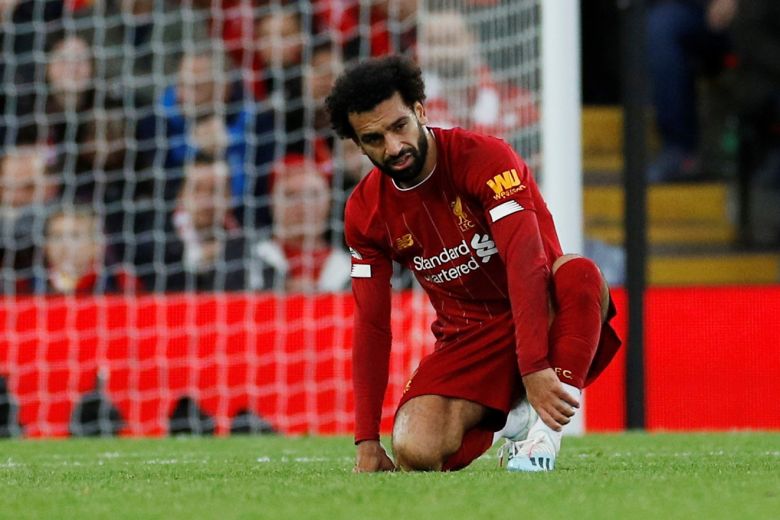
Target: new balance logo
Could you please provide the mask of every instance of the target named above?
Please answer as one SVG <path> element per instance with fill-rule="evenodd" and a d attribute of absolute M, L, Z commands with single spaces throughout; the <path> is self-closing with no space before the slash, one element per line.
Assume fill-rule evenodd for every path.
<path fill-rule="evenodd" d="M 475 234 L 470 242 L 477 255 L 482 259 L 482 263 L 486 263 L 489 262 L 492 256 L 497 253 L 497 249 L 495 246 L 495 242 L 491 239 L 489 235 L 485 235 Z"/>
<path fill-rule="evenodd" d="M 408 248 L 414 245 L 414 240 L 412 234 L 406 234 L 396 239 L 395 243 L 396 245 L 396 249 L 400 251 Z"/>

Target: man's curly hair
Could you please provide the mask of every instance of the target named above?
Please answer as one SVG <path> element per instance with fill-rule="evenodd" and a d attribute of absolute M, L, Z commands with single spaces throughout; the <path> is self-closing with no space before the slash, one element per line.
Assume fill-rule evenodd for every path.
<path fill-rule="evenodd" d="M 366 60 L 350 68 L 338 78 L 326 102 L 333 128 L 340 137 L 356 139 L 356 135 L 348 119 L 350 113 L 359 113 L 369 111 L 398 92 L 405 103 L 411 108 L 415 102 L 425 101 L 425 88 L 420 69 L 411 59 L 401 56 L 391 56 Z"/>

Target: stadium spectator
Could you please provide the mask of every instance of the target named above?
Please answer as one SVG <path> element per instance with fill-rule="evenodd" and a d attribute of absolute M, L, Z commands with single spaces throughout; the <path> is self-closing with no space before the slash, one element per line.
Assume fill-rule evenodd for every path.
<path fill-rule="evenodd" d="M 139 126 L 138 140 L 151 149 L 162 146 L 157 152 L 165 154 L 164 164 L 169 173 L 166 183 L 165 191 L 168 197 L 178 193 L 180 181 L 174 174 L 199 153 L 224 158 L 229 166 L 231 189 L 236 205 L 242 207 L 248 195 L 262 196 L 266 191 L 263 177 L 268 164 L 272 162 L 274 147 L 272 138 L 273 115 L 265 111 L 256 114 L 255 105 L 245 98 L 241 82 L 237 80 L 228 58 L 216 50 L 186 52 L 181 61 L 176 83 L 165 90 L 158 102 L 155 116 L 144 120 Z M 262 223 L 264 216 L 253 215 Z"/>
<path fill-rule="evenodd" d="M 198 8 L 209 14 L 208 19 L 209 31 L 213 38 L 222 41 L 225 50 L 239 66 L 249 69 L 253 68 L 253 60 L 255 56 L 253 50 L 253 27 L 258 9 L 258 0 L 193 0 L 193 4 Z M 263 89 L 258 93 L 258 99 L 263 99 L 265 94 Z"/>
<path fill-rule="evenodd" d="M 101 0 L 90 2 L 88 6 L 77 10 L 66 19 L 66 27 L 75 27 L 77 33 L 87 40 L 95 51 L 94 64 L 96 78 L 94 82 L 95 110 L 112 110 L 118 105 L 122 108 L 125 140 L 124 152 L 127 170 L 133 173 L 126 175 L 131 182 L 124 186 L 131 188 L 122 196 L 149 199 L 152 192 L 159 193 L 164 192 L 164 181 L 159 174 L 159 164 L 154 164 L 156 151 L 162 147 L 162 143 L 148 143 L 145 138 L 154 139 L 154 133 L 141 138 L 140 121 L 153 118 L 154 102 L 174 80 L 184 49 L 208 43 L 208 33 L 205 23 L 206 15 L 203 10 L 186 7 L 173 0 Z M 108 229 L 115 227 L 109 222 Z"/>
<path fill-rule="evenodd" d="M 324 102 L 334 78 L 334 71 L 340 71 L 342 67 L 339 50 L 331 40 L 322 39 L 312 47 L 310 59 L 302 65 L 301 98 L 296 100 L 294 106 L 285 109 L 285 153 L 302 155 L 315 161 L 320 169 L 327 175 L 331 175 L 333 171 L 334 146 L 341 146 L 333 139 Z"/>
<path fill-rule="evenodd" d="M 94 104 L 93 75 L 93 62 L 92 51 L 87 41 L 79 36 L 59 31 L 52 34 L 48 43 L 46 70 L 47 88 L 46 113 L 47 117 L 45 124 L 50 142 L 60 147 L 59 153 L 65 152 L 75 155 L 78 129 L 85 120 L 85 112 L 90 111 Z"/>
<path fill-rule="evenodd" d="M 103 0 L 94 2 L 91 7 L 78 10 L 73 16 L 74 22 L 80 33 L 96 50 L 97 90 L 103 95 L 124 100 L 129 118 L 136 119 L 147 114 L 162 88 L 171 83 L 181 59 L 184 49 L 203 44 L 209 39 L 206 24 L 207 13 L 197 9 L 185 9 L 177 2 L 170 0 Z M 134 114 L 134 109 L 142 109 L 138 115 Z"/>
<path fill-rule="evenodd" d="M 150 169 L 151 156 L 131 153 L 135 142 L 124 117 L 125 112 L 121 103 L 106 100 L 106 107 L 96 107 L 89 111 L 79 127 L 77 138 L 78 145 L 75 163 L 69 156 L 61 156 L 60 161 L 65 187 L 63 194 L 71 200 L 89 201 L 99 209 L 104 221 L 104 233 L 109 250 L 118 258 L 124 258 L 125 253 L 132 251 L 136 237 L 133 231 L 138 219 L 154 218 L 154 212 L 148 211 L 150 205 L 164 212 L 165 201 L 161 197 L 155 198 L 153 178 L 148 175 L 155 170 Z"/>
<path fill-rule="evenodd" d="M 654 182 L 693 179 L 701 175 L 699 152 L 699 119 L 696 91 L 696 80 L 700 73 L 715 74 L 722 68 L 724 56 L 730 47 L 727 31 L 737 7 L 737 0 L 657 0 L 648 7 L 646 38 L 652 97 L 662 148 L 658 156 L 653 160 L 648 169 L 648 182 Z"/>
<path fill-rule="evenodd" d="M 136 265 L 137 273 L 148 289 L 158 291 L 234 291 L 247 289 L 251 265 L 247 265 L 248 247 L 244 233 L 231 209 L 230 176 L 227 161 L 200 153 L 184 167 L 184 179 L 177 196 L 175 209 L 168 217 L 164 230 L 166 239 L 163 244 L 159 243 L 160 229 L 153 226 L 143 233 L 141 243 L 137 246 Z"/>
<path fill-rule="evenodd" d="M 330 244 L 327 239 L 328 227 L 332 204 L 328 175 L 319 170 L 315 162 L 298 155 L 289 155 L 274 169 L 272 188 L 272 203 L 273 229 L 272 236 L 259 242 L 253 249 L 253 260 L 258 270 L 252 286 L 257 289 L 307 293 L 343 290 L 349 286 L 350 260 L 348 254 Z"/>
<path fill-rule="evenodd" d="M 428 116 L 432 124 L 445 128 L 458 126 L 475 131 L 508 139 L 518 130 L 536 123 L 539 117 L 535 102 L 530 93 L 513 85 L 495 81 L 489 68 L 481 58 L 478 43 L 474 32 L 461 12 L 449 9 L 427 13 L 420 26 L 418 51 L 420 63 L 425 73 L 424 77 L 428 98 L 426 105 Z"/>
<path fill-rule="evenodd" d="M 39 294 L 99 294 L 135 292 L 139 289 L 138 281 L 119 264 L 110 265 L 107 261 L 106 247 L 100 220 L 89 206 L 60 207 L 50 213 L 46 225 L 45 233 L 44 256 L 45 268 L 34 270 L 33 277 L 25 281 L 24 292 Z"/>
<path fill-rule="evenodd" d="M 279 142 L 281 156 L 288 152 L 302 153 L 323 163 L 331 158 L 328 147 L 311 132 L 317 128 L 316 123 L 317 110 L 312 105 L 307 83 L 312 71 L 311 64 L 319 49 L 324 46 L 325 35 L 317 35 L 308 2 L 253 0 L 225 0 L 218 2 L 212 11 L 211 24 L 212 33 L 224 40 L 225 48 L 243 69 L 255 98 L 273 111 L 278 131 L 285 136 Z M 207 2 L 203 0 L 199 5 L 205 7 Z M 315 42 L 319 42 L 313 47 L 309 46 Z"/>
<path fill-rule="evenodd" d="M 255 48 L 262 66 L 258 80 L 263 81 L 270 105 L 283 128 L 286 144 L 294 149 L 298 150 L 307 145 L 307 132 L 312 126 L 307 120 L 304 102 L 304 89 L 303 66 L 304 49 L 308 45 L 311 27 L 311 21 L 304 2 L 284 1 L 277 4 L 271 3 L 255 21 Z"/>
<path fill-rule="evenodd" d="M 304 88 L 306 104 L 313 109 L 312 125 L 319 138 L 329 138 L 333 135 L 330 126 L 330 122 L 325 101 L 332 87 L 336 77 L 341 73 L 344 67 L 341 50 L 331 39 L 322 39 L 312 47 L 310 60 L 304 67 Z"/>
<path fill-rule="evenodd" d="M 223 40 L 227 52 L 243 67 L 253 70 L 252 90 L 259 101 L 277 91 L 284 90 L 284 75 L 301 75 L 296 69 L 302 62 L 308 40 L 333 39 L 338 47 L 342 47 L 350 58 L 384 55 L 391 51 L 408 50 L 414 45 L 416 0 L 373 0 L 368 2 L 331 0 L 298 1 L 292 0 L 196 0 L 195 4 L 202 9 L 211 9 L 210 25 L 212 35 Z M 370 31 L 363 32 L 358 29 L 367 14 L 370 21 Z M 287 74 L 279 74 L 286 69 Z"/>
<path fill-rule="evenodd" d="M 136 155 L 134 161 L 130 161 L 132 157 L 128 154 L 127 145 L 131 139 L 127 134 L 127 126 L 123 117 L 124 111 L 121 104 L 114 101 L 107 101 L 105 107 L 96 107 L 87 113 L 79 129 L 77 136 L 78 146 L 76 164 L 78 180 L 77 197 L 90 198 L 107 203 L 119 201 L 125 194 L 125 182 L 131 182 L 135 186 L 127 193 L 132 196 L 137 189 L 138 179 L 134 178 L 134 172 L 146 168 L 145 157 Z"/>
<path fill-rule="evenodd" d="M 120 101 L 105 97 L 98 101 L 94 87 L 92 51 L 83 37 L 59 31 L 51 35 L 46 70 L 48 96 L 46 106 L 47 120 L 39 127 L 46 130 L 49 142 L 56 146 L 57 160 L 63 183 L 63 195 L 70 198 L 89 199 L 105 202 L 122 196 L 126 162 L 128 174 L 134 176 L 146 166 L 146 157 L 136 154 L 126 161 L 127 149 L 129 142 L 124 107 Z"/>
<path fill-rule="evenodd" d="M 49 152 L 46 146 L 30 143 L 6 149 L 0 157 L 0 249 L 2 277 L 3 284 L 0 288 L 1 293 L 13 293 L 16 289 L 16 281 L 31 276 L 30 269 L 33 265 L 35 248 L 42 240 L 44 224 L 48 212 L 55 201 L 59 190 L 59 182 L 46 171 Z"/>
<path fill-rule="evenodd" d="M 319 38 L 318 43 L 312 47 L 310 62 L 304 67 L 304 105 L 308 111 L 307 120 L 313 131 L 313 150 L 302 150 L 306 155 L 314 158 L 322 164 L 332 161 L 332 170 L 339 189 L 346 192 L 352 189 L 371 168 L 371 163 L 352 141 L 335 139 L 332 131 L 325 101 L 336 78 L 344 69 L 343 58 L 341 48 L 328 38 Z"/>
<path fill-rule="evenodd" d="M 309 22 L 305 16 L 305 2 L 283 1 L 275 5 L 271 3 L 265 14 L 257 18 L 255 22 L 255 46 L 261 57 L 265 66 L 273 71 L 289 71 L 301 65 L 303 57 L 303 50 L 310 33 Z"/>
<path fill-rule="evenodd" d="M 614 313 L 606 283 L 596 265 L 583 257 L 562 254 L 553 221 L 528 167 L 503 140 L 460 129 L 428 128 L 421 69 L 409 59 L 394 56 L 363 62 L 339 77 L 327 102 L 333 125 L 340 137 L 354 139 L 377 167 L 353 190 L 345 211 L 345 236 L 352 253 L 352 288 L 355 299 L 353 354 L 356 458 L 355 471 L 384 471 L 396 468 L 378 441 L 391 349 L 391 265 L 394 260 L 412 270 L 436 310 L 434 351 L 422 360 L 406 386 L 394 418 L 393 451 L 398 467 L 407 470 L 456 470 L 466 466 L 492 446 L 495 437 L 506 437 L 507 468 L 512 471 L 548 471 L 554 469 L 563 430 L 578 407 L 582 389 L 605 368 L 621 344 L 608 322 Z"/>
<path fill-rule="evenodd" d="M 199 8 L 210 11 L 209 24 L 212 36 L 222 40 L 225 50 L 247 73 L 249 89 L 258 101 L 264 100 L 282 84 L 275 85 L 275 80 L 279 78 L 279 70 L 300 65 L 302 58 L 307 22 L 305 23 L 306 2 L 291 0 L 196 0 L 195 3 Z M 280 69 L 273 72 L 273 67 Z"/>
<path fill-rule="evenodd" d="M 319 26 L 333 37 L 343 48 L 345 58 L 348 62 L 360 58 L 381 56 L 391 53 L 407 52 L 415 46 L 416 28 L 417 0 L 313 0 L 314 8 Z M 360 27 L 367 21 L 369 25 L 367 30 Z"/>

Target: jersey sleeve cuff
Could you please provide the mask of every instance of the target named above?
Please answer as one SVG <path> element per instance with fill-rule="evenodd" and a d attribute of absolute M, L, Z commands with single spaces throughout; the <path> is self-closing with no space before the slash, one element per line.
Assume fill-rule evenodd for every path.
<path fill-rule="evenodd" d="M 381 437 L 377 434 L 374 435 L 364 435 L 358 436 L 356 435 L 354 444 L 357 445 L 365 441 L 379 441 Z"/>
<path fill-rule="evenodd" d="M 526 376 L 533 373 L 551 368 L 551 366 L 547 360 L 543 360 L 526 366 L 522 365 L 519 367 L 520 369 L 521 376 Z"/>

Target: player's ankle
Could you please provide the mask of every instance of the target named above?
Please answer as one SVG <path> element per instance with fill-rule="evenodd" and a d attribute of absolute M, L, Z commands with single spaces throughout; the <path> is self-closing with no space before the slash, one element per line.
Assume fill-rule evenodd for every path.
<path fill-rule="evenodd" d="M 560 451 L 560 447 L 563 434 L 566 428 L 566 425 L 559 432 L 550 427 L 540 418 L 539 418 L 531 428 L 528 434 L 528 438 L 532 439 L 535 435 L 539 435 L 540 432 L 548 437 L 554 446 L 556 455 Z M 581 397 L 581 389 L 566 383 L 561 383 L 564 390 L 571 396 L 579 401 Z M 575 415 L 578 412 L 575 408 Z"/>

